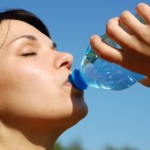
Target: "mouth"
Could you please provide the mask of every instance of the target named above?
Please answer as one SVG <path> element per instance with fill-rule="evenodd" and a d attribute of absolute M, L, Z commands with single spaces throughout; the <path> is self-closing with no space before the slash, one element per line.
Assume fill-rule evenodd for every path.
<path fill-rule="evenodd" d="M 72 80 L 71 73 L 70 71 L 68 75 L 65 76 L 67 77 L 64 83 L 64 85 L 70 89 L 72 94 L 77 96 L 80 97 L 84 95 L 84 91 L 82 90 L 80 90 L 77 88 L 76 87 L 73 83 Z"/>
<path fill-rule="evenodd" d="M 67 85 L 71 86 L 74 91 L 80 93 L 84 93 L 84 91 L 82 90 L 80 90 L 77 88 L 76 87 L 72 81 L 72 79 L 71 74 L 68 76 Z"/>
<path fill-rule="evenodd" d="M 77 89 L 73 82 L 71 74 L 69 74 L 67 82 L 69 83 L 67 84 L 70 84 L 73 88 Z"/>

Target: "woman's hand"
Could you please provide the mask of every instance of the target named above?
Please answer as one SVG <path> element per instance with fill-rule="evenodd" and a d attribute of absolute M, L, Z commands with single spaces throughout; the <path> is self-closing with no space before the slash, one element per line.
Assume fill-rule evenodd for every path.
<path fill-rule="evenodd" d="M 107 24 L 106 28 L 106 32 L 107 34 L 110 38 L 121 46 L 121 50 L 113 48 L 103 42 L 101 38 L 99 36 L 95 35 L 92 36 L 90 42 L 93 49 L 100 57 L 106 60 L 117 64 L 132 71 L 142 74 L 146 76 L 144 80 L 140 82 L 146 86 L 150 86 L 150 8 L 147 4 L 141 3 L 137 5 L 136 10 L 137 14 L 141 17 L 142 17 L 145 22 L 145 24 L 141 23 L 137 18 L 128 11 L 124 11 L 118 19 L 118 17 L 110 19 Z M 125 26 L 126 31 L 120 26 L 121 24 L 124 28 Z"/>

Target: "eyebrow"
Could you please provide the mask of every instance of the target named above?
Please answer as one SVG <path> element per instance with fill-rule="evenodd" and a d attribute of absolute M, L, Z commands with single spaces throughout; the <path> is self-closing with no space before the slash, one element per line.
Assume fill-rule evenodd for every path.
<path fill-rule="evenodd" d="M 31 35 L 23 35 L 21 36 L 16 38 L 9 43 L 8 44 L 7 46 L 16 41 L 19 39 L 24 38 L 29 39 L 35 41 L 37 41 L 37 38 L 35 36 Z"/>
<path fill-rule="evenodd" d="M 21 36 L 16 38 L 10 42 L 7 46 L 19 39 L 24 38 L 35 41 L 37 41 L 37 38 L 33 35 L 23 35 Z M 52 43 L 52 48 L 55 49 L 57 48 L 57 46 L 55 42 Z"/>

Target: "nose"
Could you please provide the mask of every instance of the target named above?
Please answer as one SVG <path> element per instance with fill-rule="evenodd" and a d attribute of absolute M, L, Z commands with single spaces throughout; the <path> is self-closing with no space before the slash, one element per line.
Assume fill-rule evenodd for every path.
<path fill-rule="evenodd" d="M 64 68 L 71 69 L 72 64 L 73 60 L 73 56 L 69 53 L 64 53 L 60 52 L 60 58 L 59 56 L 56 66 L 57 64 L 57 68 L 66 67 Z"/>

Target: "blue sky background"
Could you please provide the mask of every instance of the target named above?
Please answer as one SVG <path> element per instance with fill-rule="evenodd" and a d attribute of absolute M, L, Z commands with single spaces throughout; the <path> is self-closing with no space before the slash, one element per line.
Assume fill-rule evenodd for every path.
<path fill-rule="evenodd" d="M 150 150 L 150 88 L 147 88 L 137 83 L 130 88 L 119 92 L 112 91 L 99 89 L 89 88 L 85 92 L 85 99 L 89 108 L 89 112 L 86 118 L 66 132 L 58 139 L 65 146 L 69 144 L 75 140 L 80 141 L 83 146 L 85 150 L 101 150 L 107 145 L 112 145 L 120 148 L 128 145 L 132 147 L 138 148 L 140 150 Z M 57 43 L 59 51 L 66 51 L 72 54 L 74 57 L 73 69 L 78 68 L 83 57 L 91 35 L 95 33 L 101 35 L 105 33 L 105 26 L 109 18 L 119 16 L 122 11 L 128 10 L 135 14 L 135 6 L 140 2 L 144 2 L 150 5 L 150 0 L 142 0 L 144 1 L 136 0 L 45 0 L 41 1 L 33 0 L 1 0 L 0 9 L 13 8 L 22 8 L 31 11 L 39 16 L 45 23 L 49 29 L 53 40 Z"/>

